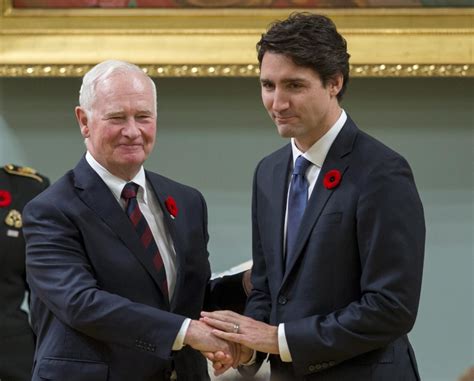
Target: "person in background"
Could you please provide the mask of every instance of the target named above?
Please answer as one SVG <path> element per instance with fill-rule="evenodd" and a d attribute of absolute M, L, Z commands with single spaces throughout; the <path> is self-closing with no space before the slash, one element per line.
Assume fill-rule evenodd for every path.
<path fill-rule="evenodd" d="M 280 135 L 290 139 L 290 143 L 266 157 L 258 165 L 254 174 L 252 211 L 253 247 L 252 290 L 243 316 L 227 311 L 203 313 L 203 321 L 217 328 L 214 333 L 217 337 L 235 342 L 259 352 L 253 360 L 247 350 L 240 361 L 249 364 L 241 370 L 250 373 L 260 365 L 263 357 L 269 354 L 272 380 L 340 381 L 345 380 L 420 380 L 415 355 L 407 335 L 414 325 L 419 303 L 424 259 L 425 229 L 423 209 L 409 165 L 403 157 L 361 130 L 340 105 L 349 79 L 349 57 L 345 41 L 329 18 L 311 13 L 294 13 L 286 20 L 274 23 L 257 44 L 262 100 Z M 217 356 L 210 356 L 218 373 L 221 369 Z"/>
<path fill-rule="evenodd" d="M 219 295 L 217 305 L 224 308 L 221 286 L 228 278 L 208 282 L 211 274 L 207 248 L 208 238 L 206 204 L 201 192 L 144 169 L 143 164 L 152 151 L 155 142 L 157 113 L 155 84 L 141 69 L 132 64 L 120 61 L 105 61 L 95 66 L 84 76 L 76 115 L 87 150 L 76 166 L 24 208 L 24 229 L 27 246 L 26 261 L 27 279 L 31 289 L 31 311 L 33 327 L 38 338 L 32 380 L 52 379 L 56 380 L 161 381 L 170 380 L 189 381 L 209 379 L 206 360 L 199 351 L 220 353 L 227 364 L 239 357 L 234 351 L 237 347 L 210 334 L 211 328 L 198 320 L 201 309 L 216 307 L 213 294 Z M 226 299 L 238 310 L 244 307 L 235 305 L 236 300 L 246 301 L 240 273 L 240 282 L 233 278 Z"/>
<path fill-rule="evenodd" d="M 9 381 L 26 381 L 31 379 L 31 372 L 35 342 L 35 337 L 28 321 L 27 313 L 21 308 L 27 289 L 25 270 L 25 244 L 22 229 L 22 214 L 25 204 L 45 189 L 49 184 L 49 180 L 31 168 L 8 164 L 0 168 L 0 380 Z"/>

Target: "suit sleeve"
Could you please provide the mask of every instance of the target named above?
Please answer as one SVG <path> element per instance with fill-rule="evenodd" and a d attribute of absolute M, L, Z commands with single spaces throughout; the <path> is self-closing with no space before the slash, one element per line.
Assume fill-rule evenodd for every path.
<path fill-rule="evenodd" d="M 360 284 L 361 298 L 342 308 L 326 315 L 317 315 L 285 323 L 286 335 L 292 356 L 294 370 L 300 374 L 307 374 L 311 363 L 324 361 L 336 364 L 361 354 L 384 346 L 410 331 L 415 321 L 419 301 L 424 253 L 425 229 L 423 211 L 410 168 L 403 158 L 393 157 L 377 165 L 366 177 L 365 184 L 362 184 L 356 207 L 355 224 L 360 259 L 361 271 Z"/>
<path fill-rule="evenodd" d="M 39 190 L 35 194 L 32 198 L 35 196 L 36 196 L 50 186 L 50 181 L 48 177 L 42 176 L 43 181 Z M 28 298 L 27 303 L 28 301 L 28 306 L 31 306 L 31 295 L 30 288 L 28 282 L 26 282 L 26 273 L 25 271 L 24 278 L 25 284 L 25 288 L 28 294 Z M 28 200 L 29 201 L 32 199 Z"/>
<path fill-rule="evenodd" d="M 211 280 L 209 283 L 209 290 L 204 309 L 208 311 L 221 310 L 230 310 L 242 314 L 244 311 L 247 298 L 243 284 L 243 277 L 244 271 L 236 274 L 225 276 Z"/>
<path fill-rule="evenodd" d="M 251 278 L 252 290 L 248 298 L 244 314 L 256 320 L 269 323 L 271 310 L 271 299 L 267 276 L 267 270 L 260 239 L 258 212 L 258 196 L 257 192 L 258 174 L 260 163 L 256 169 L 253 181 L 252 204 L 252 257 L 253 261 Z M 251 377 L 255 375 L 259 369 L 267 354 L 259 352 L 258 351 L 256 361 L 253 365 L 239 367 L 239 372 L 246 377 Z"/>
<path fill-rule="evenodd" d="M 247 305 L 244 314 L 257 320 L 268 323 L 270 319 L 271 305 L 271 298 L 268 284 L 266 264 L 261 245 L 259 224 L 258 205 L 258 176 L 260 165 L 256 168 L 253 182 L 252 203 L 252 256 L 253 262 L 251 279 L 253 288 L 248 298 Z"/>
<path fill-rule="evenodd" d="M 166 359 L 171 355 L 171 348 L 178 332 L 185 318 L 147 305 L 133 302 L 128 299 L 101 289 L 96 279 L 82 243 L 83 238 L 74 224 L 66 214 L 41 197 L 28 204 L 24 212 L 24 232 L 27 243 L 26 265 L 28 282 L 32 291 L 61 322 L 86 335 L 101 341 L 120 345 L 137 350 L 145 350 L 150 354 Z"/>

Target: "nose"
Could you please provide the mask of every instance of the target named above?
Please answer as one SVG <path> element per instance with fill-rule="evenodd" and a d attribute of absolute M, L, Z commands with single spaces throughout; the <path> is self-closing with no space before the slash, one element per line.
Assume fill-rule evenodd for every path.
<path fill-rule="evenodd" d="M 124 126 L 122 130 L 122 135 L 130 139 L 134 139 L 140 136 L 140 130 L 134 118 L 129 118 Z"/>
<path fill-rule="evenodd" d="M 285 93 L 285 92 L 277 88 L 276 88 L 273 95 L 273 102 L 272 106 L 273 110 L 274 111 L 278 113 L 284 111 L 289 108 L 289 101 L 288 97 Z"/>

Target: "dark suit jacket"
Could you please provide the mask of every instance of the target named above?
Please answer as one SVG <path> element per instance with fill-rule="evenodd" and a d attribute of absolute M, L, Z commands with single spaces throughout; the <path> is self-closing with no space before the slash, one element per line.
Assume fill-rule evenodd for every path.
<path fill-rule="evenodd" d="M 27 289 L 25 270 L 25 245 L 21 225 L 21 216 L 25 204 L 46 188 L 49 184 L 49 180 L 31 170 L 9 164 L 0 168 L 0 190 L 9 192 L 11 196 L 11 204 L 0 208 L 0 380 L 8 380 L 23 381 L 30 380 L 31 369 L 33 361 L 34 343 L 34 336 L 28 321 L 28 315 L 20 309 Z"/>
<path fill-rule="evenodd" d="M 349 117 L 329 151 L 306 209 L 297 241 L 296 253 L 285 272 L 283 265 L 283 243 L 285 211 L 292 156 L 291 146 L 287 145 L 261 161 L 255 171 L 253 194 L 253 258 L 252 281 L 254 289 L 249 298 L 245 314 L 273 325 L 285 322 L 285 331 L 293 363 L 282 363 L 279 356 L 270 356 L 273 379 L 298 380 L 414 380 L 419 378 L 414 354 L 406 335 L 414 324 L 419 301 L 424 251 L 425 229 L 422 207 L 408 163 L 401 156 L 358 129 Z M 333 169 L 340 171 L 342 178 L 340 184 L 332 189 L 326 189 L 323 183 L 324 174 Z"/>
<path fill-rule="evenodd" d="M 172 345 L 186 316 L 197 320 L 209 290 L 210 269 L 207 248 L 207 213 L 204 199 L 198 191 L 151 172 L 145 173 L 164 212 L 164 220 L 173 240 L 177 258 L 177 278 L 174 296 L 170 303 L 161 294 L 152 261 L 147 256 L 128 218 L 106 185 L 83 158 L 76 167 L 25 207 L 25 235 L 27 243 L 27 276 L 32 292 L 32 325 L 38 337 L 33 380 L 103 381 L 142 380 L 166 380 L 174 366 L 180 380 L 208 380 L 206 361 L 200 353 L 187 346 L 173 354 Z M 163 202 L 169 196 L 173 196 L 179 209 L 178 217 L 172 220 Z"/>

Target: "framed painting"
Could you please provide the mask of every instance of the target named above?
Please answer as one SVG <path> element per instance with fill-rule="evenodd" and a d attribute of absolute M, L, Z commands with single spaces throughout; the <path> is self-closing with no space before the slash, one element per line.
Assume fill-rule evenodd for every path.
<path fill-rule="evenodd" d="M 111 58 L 127 60 L 138 64 L 152 76 L 257 76 L 259 71 L 255 51 L 255 44 L 270 23 L 297 10 L 326 14 L 333 19 L 347 40 L 351 59 L 351 75 L 358 77 L 441 76 L 473 77 L 474 11 L 469 0 L 220 0 L 0 0 L 0 76 L 80 76 L 97 62 Z"/>
<path fill-rule="evenodd" d="M 167 9 L 172 8 L 290 8 L 372 8 L 429 7 L 468 7 L 472 5 L 472 0 L 12 0 L 12 7 L 17 8 L 31 9 L 72 8 L 161 8 Z"/>

